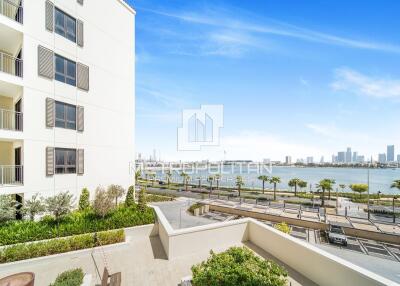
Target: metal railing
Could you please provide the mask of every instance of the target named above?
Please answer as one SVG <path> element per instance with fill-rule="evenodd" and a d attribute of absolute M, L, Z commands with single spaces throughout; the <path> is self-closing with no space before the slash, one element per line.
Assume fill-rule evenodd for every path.
<path fill-rule="evenodd" d="M 18 131 L 23 131 L 23 113 L 10 110 L 0 109 L 0 129 Z"/>
<path fill-rule="evenodd" d="M 0 71 L 16 76 L 21 77 L 23 77 L 23 62 L 22 60 L 9 55 L 4 53 L 0 52 Z"/>
<path fill-rule="evenodd" d="M 23 9 L 22 0 L 0 0 L 0 14 L 1 14 L 13 20 L 22 24 L 23 24 Z"/>
<path fill-rule="evenodd" d="M 14 186 L 23 185 L 23 166 L 19 165 L 14 165 L 10 166 L 0 165 L 0 186 Z"/>

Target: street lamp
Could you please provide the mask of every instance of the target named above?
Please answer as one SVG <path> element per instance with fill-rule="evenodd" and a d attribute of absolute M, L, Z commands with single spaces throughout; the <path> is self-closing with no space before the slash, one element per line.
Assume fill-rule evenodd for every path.
<path fill-rule="evenodd" d="M 368 182 L 367 186 L 368 184 L 367 192 L 368 190 L 367 197 L 367 206 L 368 220 L 370 220 L 370 213 L 369 202 L 370 186 L 370 166 L 368 163 Z"/>
<path fill-rule="evenodd" d="M 395 225 L 396 220 L 395 207 L 395 200 L 398 198 L 395 196 L 393 196 L 393 206 L 392 204 L 393 210 L 393 222 Z"/>

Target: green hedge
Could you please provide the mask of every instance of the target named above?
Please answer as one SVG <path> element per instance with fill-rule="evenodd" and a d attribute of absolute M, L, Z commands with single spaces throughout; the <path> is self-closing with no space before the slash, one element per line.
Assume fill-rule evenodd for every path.
<path fill-rule="evenodd" d="M 81 268 L 77 268 L 72 270 L 66 271 L 58 275 L 55 282 L 49 285 L 52 286 L 78 286 L 82 285 L 84 277 L 84 274 L 82 269 Z"/>
<path fill-rule="evenodd" d="M 80 234 L 116 229 L 154 223 L 154 214 L 152 208 L 146 208 L 144 212 L 139 211 L 136 205 L 129 207 L 120 207 L 114 210 L 103 219 L 96 216 L 92 210 L 84 211 L 77 211 L 70 214 L 58 222 L 53 218 L 48 216 L 37 222 L 27 221 L 13 221 L 0 225 L 0 246 L 48 239 L 59 237 L 63 237 Z"/>
<path fill-rule="evenodd" d="M 0 250 L 0 263 L 5 263 L 39 257 L 62 253 L 78 250 L 96 247 L 97 246 L 117 243 L 125 241 L 124 229 L 114 230 L 103 232 L 79 235 L 63 238 L 31 243 L 23 243 L 5 247 Z"/>
<path fill-rule="evenodd" d="M 146 201 L 149 202 L 159 202 L 172 201 L 175 199 L 172 197 L 167 196 L 163 195 L 149 194 L 147 194 L 146 197 Z"/>

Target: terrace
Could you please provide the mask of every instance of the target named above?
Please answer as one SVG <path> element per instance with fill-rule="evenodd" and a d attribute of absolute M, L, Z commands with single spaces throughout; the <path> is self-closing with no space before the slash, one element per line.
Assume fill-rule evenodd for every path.
<path fill-rule="evenodd" d="M 54 280 L 58 273 L 71 268 L 80 267 L 92 277 L 92 282 L 100 283 L 100 273 L 105 265 L 112 272 L 121 271 L 123 285 L 179 285 L 181 278 L 191 274 L 191 266 L 205 260 L 208 256 L 211 249 L 218 252 L 233 246 L 246 246 L 262 257 L 276 261 L 285 267 L 289 273 L 289 284 L 296 285 L 394 285 L 397 284 L 371 272 L 350 263 L 302 241 L 280 232 L 255 220 L 246 218 L 233 221 L 204 225 L 184 229 L 174 230 L 158 207 L 154 207 L 157 217 L 157 221 L 154 225 L 150 225 L 126 229 L 126 242 L 111 246 L 68 253 L 7 264 L 0 266 L 0 277 L 16 272 L 27 271 L 32 271 L 36 273 L 36 284 L 41 285 L 47 285 Z"/>

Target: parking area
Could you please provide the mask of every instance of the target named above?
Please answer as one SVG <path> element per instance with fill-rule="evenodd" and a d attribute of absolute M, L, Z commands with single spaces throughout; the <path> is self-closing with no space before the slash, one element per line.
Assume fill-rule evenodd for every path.
<path fill-rule="evenodd" d="M 400 262 L 400 245 L 396 245 L 370 240 L 347 236 L 348 241 L 347 246 L 329 243 L 325 232 L 317 230 L 296 226 L 291 225 L 291 231 L 290 235 L 299 239 L 315 244 L 320 244 L 346 251 L 353 251 L 358 253 L 382 258 Z M 226 221 L 240 218 L 240 217 L 215 211 L 211 211 L 201 216 L 214 221 Z M 262 221 L 265 225 L 274 226 L 274 223 L 269 221 Z"/>

